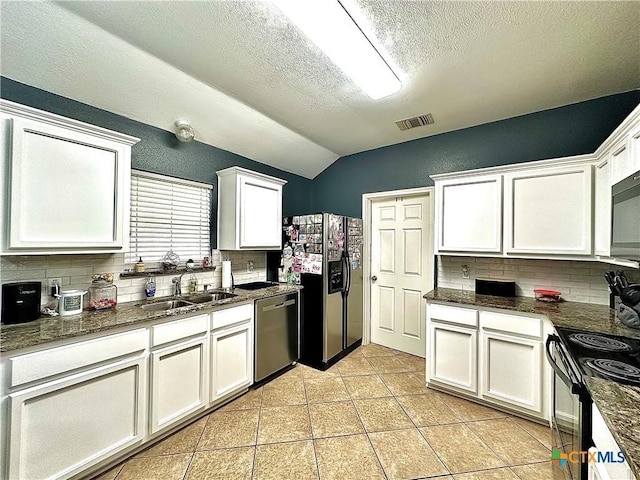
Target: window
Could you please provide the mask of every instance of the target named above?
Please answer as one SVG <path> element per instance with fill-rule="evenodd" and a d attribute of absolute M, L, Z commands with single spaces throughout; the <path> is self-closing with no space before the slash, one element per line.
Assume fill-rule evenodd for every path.
<path fill-rule="evenodd" d="M 210 222 L 212 185 L 139 171 L 133 170 L 131 182 L 130 252 L 126 255 L 125 263 L 135 263 L 140 256 L 146 264 L 159 262 L 170 249 L 180 256 L 181 264 L 192 258 L 197 263 L 210 254 Z"/>

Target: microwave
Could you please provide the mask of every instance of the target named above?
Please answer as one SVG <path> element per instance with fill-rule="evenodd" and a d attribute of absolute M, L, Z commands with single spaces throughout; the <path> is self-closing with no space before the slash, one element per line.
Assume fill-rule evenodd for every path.
<path fill-rule="evenodd" d="M 628 177 L 612 186 L 611 248 L 610 253 L 612 257 L 622 258 L 631 260 L 640 261 L 640 170 L 634 174 Z"/>

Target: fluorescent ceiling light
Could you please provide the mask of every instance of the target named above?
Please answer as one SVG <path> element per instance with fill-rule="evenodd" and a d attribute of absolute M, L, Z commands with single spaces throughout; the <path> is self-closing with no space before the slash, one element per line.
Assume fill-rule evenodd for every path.
<path fill-rule="evenodd" d="M 330 59 L 374 100 L 380 99 L 398 91 L 402 85 L 399 80 L 338 0 L 314 0 L 310 1 L 294 0 L 272 0 L 272 2 L 325 53 Z"/>

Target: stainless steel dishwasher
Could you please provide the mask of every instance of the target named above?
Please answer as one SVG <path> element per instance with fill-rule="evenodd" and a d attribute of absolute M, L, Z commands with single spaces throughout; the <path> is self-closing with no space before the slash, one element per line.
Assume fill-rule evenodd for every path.
<path fill-rule="evenodd" d="M 255 301 L 255 330 L 254 381 L 258 382 L 299 360 L 299 330 L 298 293 L 288 293 Z"/>

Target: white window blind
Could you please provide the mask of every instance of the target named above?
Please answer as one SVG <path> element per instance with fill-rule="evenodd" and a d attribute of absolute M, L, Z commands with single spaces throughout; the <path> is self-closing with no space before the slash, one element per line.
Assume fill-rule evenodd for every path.
<path fill-rule="evenodd" d="M 133 170 L 131 179 L 130 238 L 130 251 L 125 261 L 134 264 L 140 256 L 145 263 L 159 262 L 170 249 L 181 257 L 179 262 L 183 263 L 190 259 L 200 263 L 205 255 L 210 256 L 210 235 L 211 185 Z"/>

